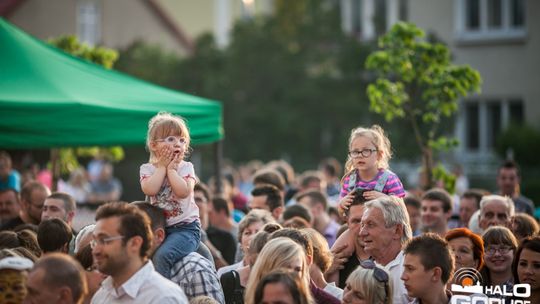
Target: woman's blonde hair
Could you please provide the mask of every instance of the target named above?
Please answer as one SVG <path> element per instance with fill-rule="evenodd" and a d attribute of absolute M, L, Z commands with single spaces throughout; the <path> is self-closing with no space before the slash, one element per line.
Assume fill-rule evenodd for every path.
<path fill-rule="evenodd" d="M 354 140 L 359 137 L 365 137 L 371 140 L 372 144 L 374 145 L 377 150 L 377 154 L 378 158 L 377 165 L 378 169 L 388 169 L 389 165 L 389 161 L 392 157 L 391 144 L 389 139 L 386 135 L 383 129 L 378 125 L 374 125 L 369 128 L 359 127 L 352 130 L 349 139 L 349 143 L 348 147 L 350 148 Z M 353 160 L 349 154 L 345 166 L 345 171 L 344 178 L 350 174 L 355 170 Z"/>
<path fill-rule="evenodd" d="M 301 283 L 309 290 L 309 270 L 304 249 L 299 245 L 290 239 L 283 237 L 279 237 L 269 241 L 263 248 L 251 270 L 246 288 L 245 297 L 246 304 L 253 304 L 255 290 L 258 283 L 263 276 L 278 268 L 289 268 L 291 262 L 296 258 L 300 258 L 302 265 L 299 275 Z M 311 294 L 308 294 L 309 300 L 311 300 Z"/>
<path fill-rule="evenodd" d="M 324 273 L 329 269 L 332 263 L 333 259 L 333 255 L 331 252 L 327 241 L 319 232 L 312 228 L 306 228 L 302 230 L 305 234 L 311 241 L 313 246 L 313 263 Z"/>
<path fill-rule="evenodd" d="M 393 292 L 392 281 L 388 279 L 388 282 L 380 282 L 375 278 L 374 273 L 375 269 L 367 269 L 360 266 L 354 271 L 350 275 L 347 279 L 347 284 L 353 291 L 361 294 L 367 303 L 382 304 L 392 304 Z M 385 272 L 387 271 L 381 268 L 380 269 Z"/>
<path fill-rule="evenodd" d="M 185 149 L 186 153 L 189 151 L 190 137 L 186 122 L 182 117 L 174 115 L 170 113 L 164 112 L 159 112 L 158 114 L 151 118 L 148 124 L 148 129 L 146 143 L 147 148 L 150 153 L 150 162 L 155 161 L 155 156 L 150 148 L 151 143 L 156 140 L 165 138 L 168 136 L 180 136 L 186 140 L 186 144 Z"/>

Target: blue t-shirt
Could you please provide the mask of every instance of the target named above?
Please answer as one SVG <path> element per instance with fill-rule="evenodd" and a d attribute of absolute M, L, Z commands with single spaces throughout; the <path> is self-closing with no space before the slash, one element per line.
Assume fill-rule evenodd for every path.
<path fill-rule="evenodd" d="M 6 181 L 2 180 L 0 180 L 0 191 L 8 189 L 13 189 L 17 192 L 19 193 L 21 189 L 20 182 L 20 177 L 19 173 L 15 170 L 12 170 L 8 176 Z"/>

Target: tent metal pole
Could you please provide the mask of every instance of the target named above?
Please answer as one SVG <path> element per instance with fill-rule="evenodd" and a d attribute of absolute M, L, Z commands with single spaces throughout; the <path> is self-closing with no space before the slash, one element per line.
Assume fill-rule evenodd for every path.
<path fill-rule="evenodd" d="M 216 185 L 216 189 L 217 193 L 222 194 L 223 188 L 223 186 L 221 181 L 222 171 L 221 173 L 223 158 L 223 140 L 220 140 L 214 143 L 214 170 Z"/>

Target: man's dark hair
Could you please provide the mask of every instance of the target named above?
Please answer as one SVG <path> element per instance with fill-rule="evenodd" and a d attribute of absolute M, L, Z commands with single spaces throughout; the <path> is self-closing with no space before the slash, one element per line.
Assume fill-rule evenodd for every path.
<path fill-rule="evenodd" d="M 70 212 L 75 211 L 76 207 L 76 202 L 74 198 L 70 195 L 66 193 L 60 192 L 55 192 L 53 193 L 46 198 L 49 199 L 58 199 L 63 201 L 65 212 Z"/>
<path fill-rule="evenodd" d="M 338 177 L 341 173 L 341 164 L 334 158 L 327 158 L 320 162 L 320 167 L 322 170 L 327 172 L 330 176 L 334 177 Z"/>
<path fill-rule="evenodd" d="M 220 212 L 225 212 L 226 216 L 229 217 L 230 217 L 231 211 L 229 208 L 229 206 L 228 202 L 225 198 L 221 197 L 214 197 L 211 201 L 214 211 L 219 213 Z"/>
<path fill-rule="evenodd" d="M 307 223 L 311 223 L 312 217 L 312 216 L 309 210 L 304 206 L 299 204 L 295 204 L 290 206 L 286 208 L 282 215 L 283 219 L 284 222 L 294 217 L 299 217 L 305 220 L 306 220 Z"/>
<path fill-rule="evenodd" d="M 285 187 L 285 181 L 281 174 L 274 169 L 265 168 L 267 169 L 262 169 L 256 172 L 253 178 L 253 184 L 256 185 L 268 184 L 272 185 L 281 191 L 284 191 Z"/>
<path fill-rule="evenodd" d="M 421 199 L 422 201 L 424 200 L 435 201 L 439 201 L 442 203 L 442 207 L 444 212 L 449 212 L 452 208 L 452 199 L 449 194 L 445 190 L 436 188 L 435 189 L 431 189 L 424 194 Z"/>
<path fill-rule="evenodd" d="M 518 177 L 522 176 L 521 175 L 520 171 L 521 171 L 519 166 L 515 161 L 511 160 L 505 160 L 501 165 L 498 170 L 498 173 L 500 173 L 501 169 L 515 169 Z"/>
<path fill-rule="evenodd" d="M 207 185 L 201 182 L 196 184 L 195 183 L 194 190 L 195 191 L 203 192 L 202 193 L 208 202 L 210 202 L 211 198 L 212 198 L 210 192 L 210 191 Z"/>
<path fill-rule="evenodd" d="M 124 236 L 121 242 L 125 245 L 128 240 L 136 236 L 140 236 L 143 240 L 139 253 L 140 257 L 144 258 L 148 256 L 152 241 L 153 235 L 149 218 L 145 213 L 134 206 L 132 206 L 125 202 L 112 202 L 100 206 L 97 210 L 95 218 L 96 222 L 103 219 L 114 217 L 118 217 L 120 222 L 119 229 L 119 234 Z"/>
<path fill-rule="evenodd" d="M 37 233 L 30 230 L 25 229 L 20 231 L 10 231 L 8 230 L 0 231 L 0 249 L 10 248 L 23 247 L 29 250 L 33 254 L 38 257 L 41 256 L 42 251 L 39 245 L 37 238 Z"/>
<path fill-rule="evenodd" d="M 324 177 L 323 177 L 321 172 L 313 170 L 310 170 L 305 172 L 301 175 L 299 179 L 300 179 L 299 183 L 301 187 L 301 188 L 306 189 L 312 182 L 316 182 L 320 184 L 323 181 Z"/>
<path fill-rule="evenodd" d="M 308 190 L 300 193 L 296 195 L 296 201 L 298 202 L 302 199 L 306 197 L 310 198 L 310 205 L 312 206 L 316 204 L 322 204 L 325 211 L 326 211 L 328 206 L 328 202 L 326 196 L 321 191 L 317 190 Z"/>
<path fill-rule="evenodd" d="M 368 190 L 356 188 L 358 189 L 353 190 L 354 192 L 353 200 L 352 201 L 348 208 L 344 212 L 345 216 L 349 216 L 350 211 L 353 206 L 361 206 L 365 204 L 368 200 L 363 196 L 363 193 Z"/>
<path fill-rule="evenodd" d="M 81 265 L 85 270 L 92 267 L 94 265 L 93 261 L 92 250 L 90 244 L 88 244 L 85 246 L 76 253 L 74 257 Z"/>
<path fill-rule="evenodd" d="M 155 205 L 153 205 L 146 201 L 135 201 L 130 204 L 141 210 L 149 217 L 150 221 L 151 227 L 153 231 L 159 228 L 166 228 L 166 221 L 165 214 L 163 209 Z"/>
<path fill-rule="evenodd" d="M 419 209 L 421 208 L 421 203 L 419 199 L 416 195 L 408 194 L 403 198 L 405 206 L 411 206 L 416 208 Z"/>
<path fill-rule="evenodd" d="M 471 189 L 464 192 L 461 197 L 462 198 L 474 199 L 475 200 L 477 209 L 480 209 L 480 201 L 481 201 L 484 194 L 482 191 L 473 189 Z"/>
<path fill-rule="evenodd" d="M 269 240 L 274 239 L 280 237 L 284 237 L 288 238 L 292 240 L 304 248 L 307 256 L 313 257 L 313 246 L 311 241 L 301 230 L 293 228 L 283 228 L 272 233 Z"/>
<path fill-rule="evenodd" d="M 269 184 L 255 187 L 251 192 L 251 196 L 266 196 L 266 204 L 269 208 L 272 213 L 276 208 L 284 206 L 283 198 L 279 189 Z"/>
<path fill-rule="evenodd" d="M 68 249 L 68 245 L 73 237 L 72 230 L 67 223 L 60 219 L 56 218 L 45 220 L 41 222 L 38 227 L 38 231 L 37 235 L 38 243 L 43 253 L 54 252 L 64 252 Z"/>
<path fill-rule="evenodd" d="M 85 274 L 83 269 L 79 263 L 67 254 L 57 253 L 51 253 L 38 260 L 31 271 L 33 272 L 39 269 L 44 269 L 44 274 L 42 283 L 45 284 L 44 288 L 51 287 L 58 288 L 66 286 L 71 290 L 73 303 L 80 303 L 88 292 Z"/>
<path fill-rule="evenodd" d="M 410 240 L 406 245 L 404 251 L 405 255 L 410 254 L 418 256 L 425 270 L 429 270 L 437 267 L 441 267 L 441 279 L 444 284 L 447 283 L 453 274 L 454 268 L 454 258 L 447 242 L 435 233 L 426 233 Z"/>

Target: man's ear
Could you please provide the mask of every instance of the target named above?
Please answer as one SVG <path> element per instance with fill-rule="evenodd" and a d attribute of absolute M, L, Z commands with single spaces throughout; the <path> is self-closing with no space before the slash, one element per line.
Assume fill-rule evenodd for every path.
<path fill-rule="evenodd" d="M 400 239 L 404 232 L 404 228 L 403 224 L 396 224 L 396 226 L 394 232 L 395 239 Z"/>
<path fill-rule="evenodd" d="M 70 211 L 69 213 L 68 211 L 66 218 L 66 222 L 69 224 L 71 224 L 73 219 L 75 215 L 75 211 Z"/>
<path fill-rule="evenodd" d="M 132 250 L 137 253 L 138 256 L 140 249 L 142 246 L 143 241 L 142 237 L 137 235 L 132 237 L 128 240 L 126 245 L 128 248 L 128 249 Z"/>
<path fill-rule="evenodd" d="M 165 239 L 166 235 L 164 228 L 158 228 L 152 232 L 154 232 L 154 238 L 156 238 L 159 242 L 160 245 Z"/>
<path fill-rule="evenodd" d="M 283 212 L 283 207 L 281 206 L 276 208 L 272 211 L 272 213 L 273 217 L 277 220 L 279 220 L 281 215 Z"/>
<path fill-rule="evenodd" d="M 432 282 L 436 282 L 441 281 L 442 273 L 442 268 L 437 266 L 432 269 L 432 273 L 431 280 Z"/>
<path fill-rule="evenodd" d="M 60 297 L 60 303 L 71 303 L 73 300 L 72 292 L 70 288 L 67 286 L 63 286 L 58 289 L 58 293 Z"/>

